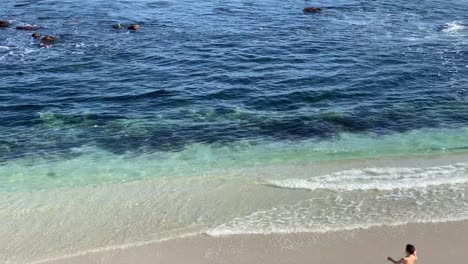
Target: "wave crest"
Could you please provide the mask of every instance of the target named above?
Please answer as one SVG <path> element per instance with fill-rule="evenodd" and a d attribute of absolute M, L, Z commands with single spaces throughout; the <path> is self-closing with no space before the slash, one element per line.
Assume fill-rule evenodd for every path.
<path fill-rule="evenodd" d="M 467 28 L 467 24 L 462 23 L 458 22 L 451 22 L 443 25 L 440 30 L 444 32 L 453 32 L 463 30 Z"/>
<path fill-rule="evenodd" d="M 271 180 L 266 184 L 276 187 L 290 189 L 305 189 L 314 190 L 318 189 L 337 190 L 370 190 L 374 189 L 383 190 L 423 188 L 430 186 L 449 184 L 460 184 L 468 182 L 468 164 L 463 163 L 453 165 L 424 168 L 378 168 L 356 169 L 337 172 L 332 174 L 304 179 L 293 178 L 284 180 Z"/>

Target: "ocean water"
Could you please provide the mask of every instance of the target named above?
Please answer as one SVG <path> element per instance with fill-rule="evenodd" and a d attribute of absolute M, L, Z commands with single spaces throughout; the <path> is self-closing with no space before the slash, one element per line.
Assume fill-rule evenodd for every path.
<path fill-rule="evenodd" d="M 154 1 L 146 0 L 124 1 L 20 0 L 1 3 L 0 20 L 10 20 L 12 27 L 0 30 L 0 249 L 0 263 L 27 263 L 87 252 L 139 245 L 171 238 L 203 233 L 215 236 L 252 233 L 320 232 L 415 222 L 432 222 L 468 219 L 468 77 L 468 1 L 326 1 L 240 1 Z M 37 25 L 42 35 L 56 35 L 56 45 L 42 49 L 28 31 L 15 30 L 20 25 Z M 112 29 L 115 23 L 142 25 L 138 32 Z M 325 11 L 315 14 L 303 14 L 302 9 L 308 6 L 321 6 Z"/>

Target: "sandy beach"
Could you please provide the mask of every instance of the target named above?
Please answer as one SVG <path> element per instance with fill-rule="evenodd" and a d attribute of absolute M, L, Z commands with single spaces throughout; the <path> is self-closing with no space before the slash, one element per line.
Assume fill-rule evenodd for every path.
<path fill-rule="evenodd" d="M 386 226 L 327 233 L 276 234 L 264 235 L 239 235 L 219 237 L 212 237 L 203 235 L 171 240 L 138 247 L 98 252 L 42 262 L 50 264 L 119 263 L 139 263 L 143 264 L 156 263 L 285 263 L 328 263 L 332 264 L 341 263 L 386 263 L 386 256 L 399 257 L 403 254 L 405 244 L 410 242 L 416 245 L 420 263 L 431 264 L 450 262 L 455 263 L 463 263 L 468 256 L 466 248 L 468 244 L 468 221 L 457 221 L 459 222 L 411 224 L 390 227 Z"/>
<path fill-rule="evenodd" d="M 441 156 L 383 159 L 360 161 L 334 162 L 306 165 L 263 167 L 236 173 L 233 177 L 216 177 L 168 179 L 102 185 L 82 188 L 60 189 L 20 196 L 30 208 L 20 211 L 12 207 L 3 210 L 0 233 L 4 234 L 2 258 L 8 263 L 221 263 L 341 263 L 348 258 L 365 258 L 366 263 L 377 260 L 385 262 L 387 256 L 400 257 L 405 243 L 415 243 L 426 263 L 435 263 L 444 256 L 443 252 L 450 252 L 450 256 L 460 258 L 466 256 L 468 228 L 466 200 L 465 166 L 466 154 Z M 308 179 L 313 172 L 333 180 L 326 189 L 313 190 L 281 187 L 267 184 L 269 179 L 287 183 L 287 171 L 300 179 Z M 366 189 L 364 185 L 347 185 L 348 189 L 332 189 L 342 186 L 340 175 L 341 171 L 354 173 L 368 170 L 377 181 Z M 426 187 L 417 185 L 407 189 L 403 184 L 434 182 Z M 7 203 L 20 197 L 3 195 L 1 201 Z M 387 170 L 402 176 L 392 183 L 385 182 L 393 177 Z M 394 190 L 387 188 L 388 184 L 399 184 L 403 188 Z M 74 197 L 75 203 L 65 203 L 68 197 Z M 245 175 L 257 175 L 257 178 L 241 177 Z M 462 183 L 451 183 L 460 178 Z M 311 177 L 305 183 L 314 183 Z M 404 168 L 411 165 L 418 168 Z"/>

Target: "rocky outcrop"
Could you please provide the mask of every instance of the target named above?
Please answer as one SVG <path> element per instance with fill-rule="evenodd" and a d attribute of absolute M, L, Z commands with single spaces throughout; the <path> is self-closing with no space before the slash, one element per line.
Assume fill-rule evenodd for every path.
<path fill-rule="evenodd" d="M 17 26 L 16 29 L 18 30 L 31 31 L 35 31 L 39 29 L 39 27 L 35 26 Z"/>
<path fill-rule="evenodd" d="M 41 35 L 39 34 L 41 33 L 35 32 L 32 34 L 32 37 L 36 39 L 40 38 Z"/>
<path fill-rule="evenodd" d="M 48 35 L 46 36 L 41 39 L 40 46 L 49 46 L 53 45 L 55 41 L 55 37 Z"/>
<path fill-rule="evenodd" d="M 317 13 L 322 11 L 322 9 L 318 7 L 306 7 L 308 8 L 304 8 L 303 11 L 305 13 Z"/>
<path fill-rule="evenodd" d="M 0 28 L 6 28 L 10 26 L 10 23 L 7 21 L 1 20 L 0 23 Z"/>
<path fill-rule="evenodd" d="M 133 25 L 129 25 L 128 28 L 130 30 L 135 30 L 135 31 L 140 29 L 140 25 L 136 24 L 131 24 Z"/>

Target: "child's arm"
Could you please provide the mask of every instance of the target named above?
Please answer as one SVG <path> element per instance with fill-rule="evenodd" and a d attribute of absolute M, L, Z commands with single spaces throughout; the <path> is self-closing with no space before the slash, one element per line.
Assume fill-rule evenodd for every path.
<path fill-rule="evenodd" d="M 387 260 L 395 264 L 404 264 L 404 260 L 402 257 L 400 260 L 396 261 L 392 258 L 390 257 L 388 257 Z"/>

